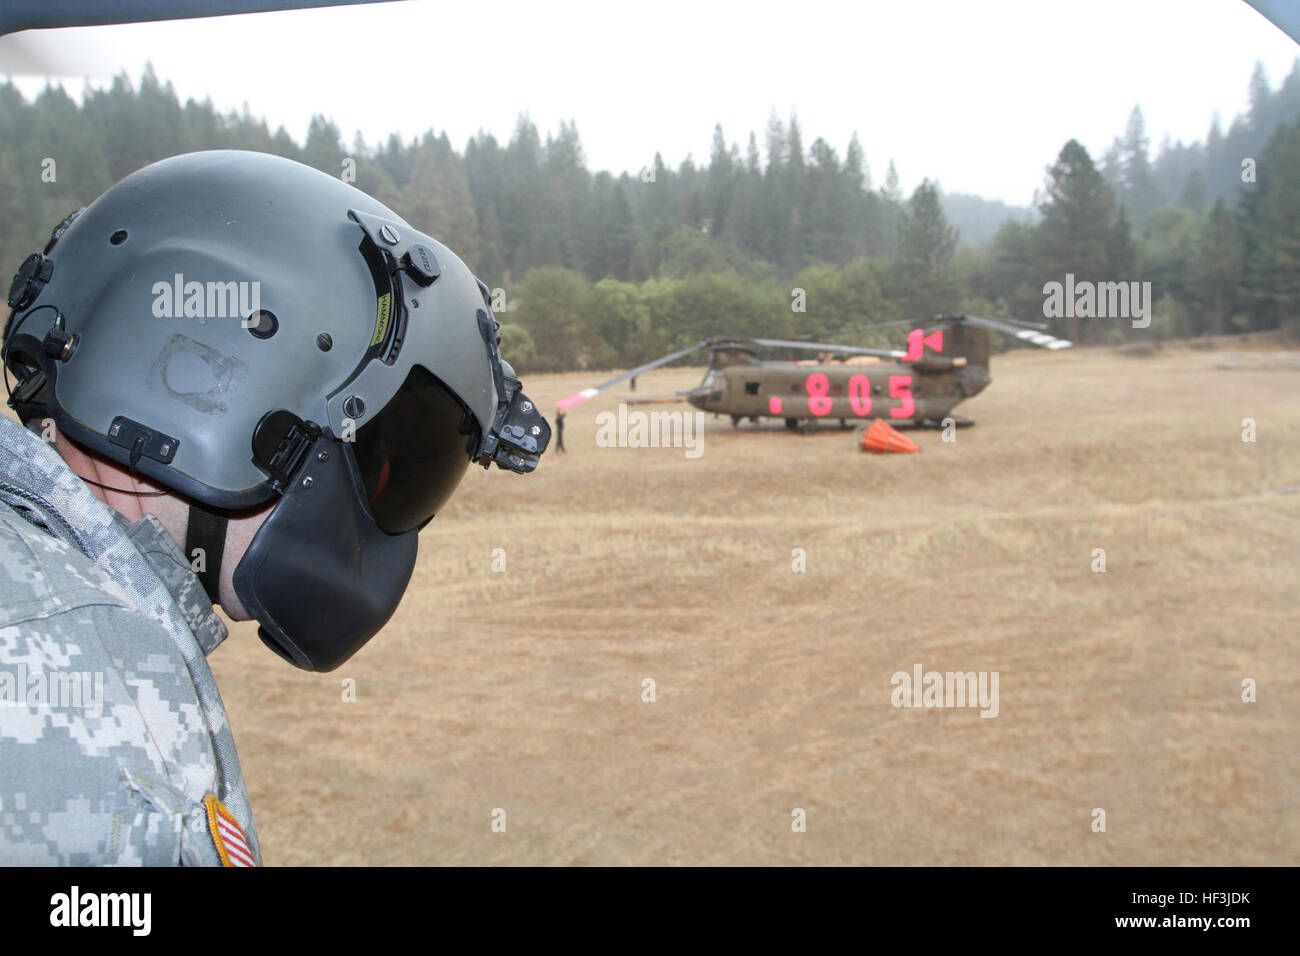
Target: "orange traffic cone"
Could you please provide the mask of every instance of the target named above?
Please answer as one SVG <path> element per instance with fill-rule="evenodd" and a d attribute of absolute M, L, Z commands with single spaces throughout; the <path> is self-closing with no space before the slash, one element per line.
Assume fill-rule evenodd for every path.
<path fill-rule="evenodd" d="M 912 453 L 919 452 L 920 448 L 909 439 L 904 436 L 882 419 L 875 419 L 865 433 L 862 442 L 862 450 L 880 453 L 890 452 L 897 453 Z"/>

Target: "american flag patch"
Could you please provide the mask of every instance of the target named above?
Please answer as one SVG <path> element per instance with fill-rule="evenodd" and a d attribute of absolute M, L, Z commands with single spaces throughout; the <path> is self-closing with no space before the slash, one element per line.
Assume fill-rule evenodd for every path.
<path fill-rule="evenodd" d="M 257 865 L 248 842 L 235 818 L 214 795 L 207 795 L 204 799 L 209 831 L 217 851 L 224 867 L 253 867 Z"/>

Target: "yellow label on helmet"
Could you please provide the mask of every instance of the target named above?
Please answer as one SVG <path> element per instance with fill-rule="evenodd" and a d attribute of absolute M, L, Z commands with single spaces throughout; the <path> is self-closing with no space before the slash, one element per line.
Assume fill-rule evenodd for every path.
<path fill-rule="evenodd" d="M 386 292 L 377 300 L 377 319 L 373 336 L 369 347 L 374 347 L 384 340 L 390 319 L 392 294 Z"/>

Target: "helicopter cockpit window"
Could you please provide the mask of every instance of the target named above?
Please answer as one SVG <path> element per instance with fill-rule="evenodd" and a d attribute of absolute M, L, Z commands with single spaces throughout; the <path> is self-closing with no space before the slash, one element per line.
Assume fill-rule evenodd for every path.
<path fill-rule="evenodd" d="M 709 389 L 709 400 L 715 402 L 723 400 L 726 389 L 727 377 L 721 370 L 714 370 L 710 371 L 706 376 L 702 384 L 705 388 Z"/>

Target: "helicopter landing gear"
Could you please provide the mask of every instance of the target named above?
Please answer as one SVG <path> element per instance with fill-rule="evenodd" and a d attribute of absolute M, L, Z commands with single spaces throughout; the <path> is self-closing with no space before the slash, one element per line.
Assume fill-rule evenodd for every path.
<path fill-rule="evenodd" d="M 797 419 L 793 418 L 785 418 L 785 425 L 788 430 L 794 431 L 798 429 L 799 423 Z"/>
<path fill-rule="evenodd" d="M 951 418 L 951 424 L 957 428 L 965 428 L 975 425 L 974 420 L 960 416 L 949 415 L 942 419 L 928 419 L 917 422 L 915 427 L 934 429 L 939 430 L 947 427 L 948 421 Z"/>
<path fill-rule="evenodd" d="M 737 428 L 741 420 L 742 416 L 736 415 L 732 415 L 731 418 L 733 428 Z"/>

